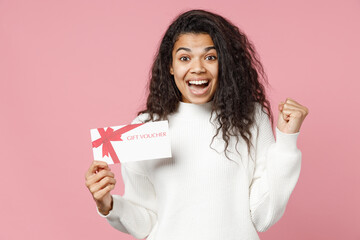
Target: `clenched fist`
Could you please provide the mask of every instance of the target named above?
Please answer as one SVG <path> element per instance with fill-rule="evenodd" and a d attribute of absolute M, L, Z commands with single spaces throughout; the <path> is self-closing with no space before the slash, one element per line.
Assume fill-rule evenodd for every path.
<path fill-rule="evenodd" d="M 281 102 L 278 107 L 279 109 L 279 113 L 277 125 L 277 128 L 282 132 L 290 134 L 299 132 L 301 126 L 305 118 L 308 114 L 309 112 L 308 108 L 305 107 L 298 103 L 294 100 L 289 98 L 287 98 L 285 102 Z"/>
<path fill-rule="evenodd" d="M 115 177 L 114 179 L 114 174 L 108 166 L 106 162 L 98 161 L 94 161 L 86 173 L 85 177 L 86 181 L 86 185 L 93 197 L 100 213 L 104 215 L 108 214 L 112 208 L 112 197 L 110 191 L 114 189 L 116 182 Z"/>

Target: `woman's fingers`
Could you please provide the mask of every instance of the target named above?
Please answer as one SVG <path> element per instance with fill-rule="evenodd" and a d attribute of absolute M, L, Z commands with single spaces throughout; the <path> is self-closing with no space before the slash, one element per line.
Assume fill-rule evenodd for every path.
<path fill-rule="evenodd" d="M 114 184 L 110 184 L 108 185 L 102 189 L 94 193 L 93 196 L 96 201 L 101 201 L 110 191 L 114 189 L 115 185 Z"/>
<path fill-rule="evenodd" d="M 308 114 L 309 112 L 308 108 L 300 104 L 294 100 L 290 98 L 287 98 L 285 102 L 281 102 L 278 107 L 279 111 L 279 115 L 278 119 L 277 128 L 281 131 L 285 133 L 295 133 L 299 131 L 302 124 L 305 118 Z"/>
<path fill-rule="evenodd" d="M 86 181 L 86 185 L 96 201 L 101 201 L 106 194 L 107 194 L 115 187 L 116 181 L 114 177 L 114 173 L 112 172 L 111 171 L 106 162 L 98 161 L 94 161 L 89 168 L 85 175 Z"/>
<path fill-rule="evenodd" d="M 89 176 L 86 180 L 86 185 L 89 186 L 93 185 L 94 183 L 98 182 L 105 177 L 110 177 L 114 178 L 114 173 L 110 171 L 106 170 L 101 170 L 95 174 Z"/>
<path fill-rule="evenodd" d="M 300 104 L 294 100 L 290 98 L 287 98 L 285 102 L 281 102 L 279 105 L 279 107 L 282 108 L 278 110 L 282 111 L 284 108 L 290 110 L 295 110 L 300 111 L 303 115 L 307 116 L 309 112 L 308 108 Z"/>
<path fill-rule="evenodd" d="M 110 168 L 109 168 L 107 163 L 102 161 L 96 161 L 95 159 L 91 165 L 85 175 L 85 177 L 86 179 L 92 175 L 98 172 L 103 169 L 110 170 Z"/>
<path fill-rule="evenodd" d="M 106 162 L 98 161 L 94 161 L 89 168 L 85 175 L 86 185 L 93 197 L 100 212 L 105 215 L 111 210 L 112 206 L 112 197 L 110 191 L 114 189 L 116 182 L 114 175 L 111 171 Z"/>
<path fill-rule="evenodd" d="M 114 178 L 110 177 L 105 177 L 101 179 L 102 180 L 93 184 L 89 187 L 90 192 L 94 194 L 100 190 L 108 186 L 109 185 L 114 185 L 116 184 L 116 180 Z"/>

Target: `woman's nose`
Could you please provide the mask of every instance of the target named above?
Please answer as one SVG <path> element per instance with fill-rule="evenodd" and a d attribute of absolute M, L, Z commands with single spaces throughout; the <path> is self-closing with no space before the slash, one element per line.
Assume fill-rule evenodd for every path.
<path fill-rule="evenodd" d="M 205 72 L 205 69 L 202 62 L 200 61 L 202 60 L 193 60 L 191 67 L 191 73 L 201 73 Z"/>

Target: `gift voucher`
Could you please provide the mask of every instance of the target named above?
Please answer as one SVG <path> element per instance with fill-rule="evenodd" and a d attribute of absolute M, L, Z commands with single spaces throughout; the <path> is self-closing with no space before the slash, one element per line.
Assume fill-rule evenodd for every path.
<path fill-rule="evenodd" d="M 170 138 L 168 132 L 168 121 L 157 121 L 155 122 L 151 122 L 109 127 L 93 129 L 90 130 L 94 157 L 95 160 L 104 161 L 110 164 L 124 162 L 156 159 L 163 158 L 167 158 L 171 157 L 171 151 Z"/>

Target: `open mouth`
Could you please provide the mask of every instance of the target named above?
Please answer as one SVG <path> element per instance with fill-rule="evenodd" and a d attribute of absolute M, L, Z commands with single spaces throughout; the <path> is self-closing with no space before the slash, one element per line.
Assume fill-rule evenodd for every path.
<path fill-rule="evenodd" d="M 190 90 L 193 94 L 198 95 L 204 94 L 207 90 L 210 82 L 207 80 L 191 80 L 187 82 L 187 84 Z"/>

